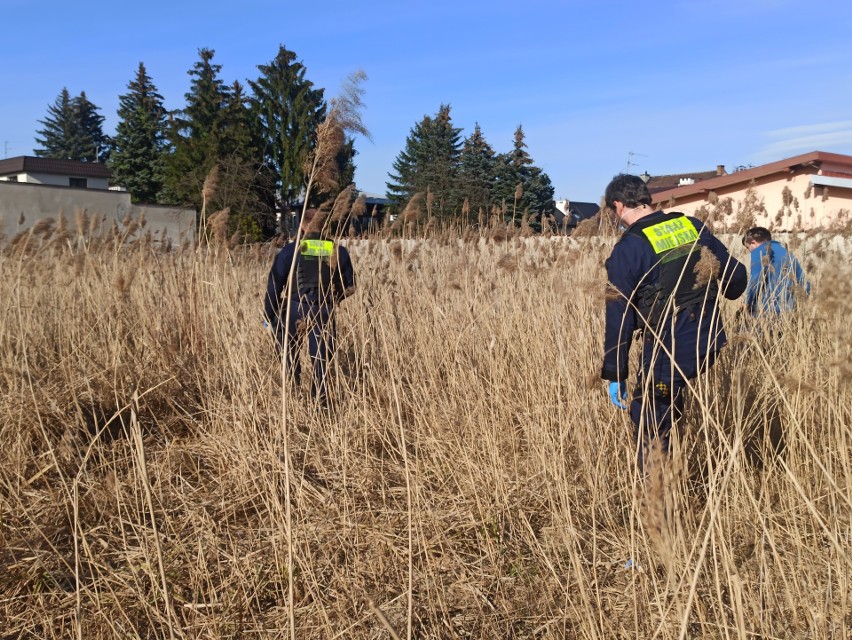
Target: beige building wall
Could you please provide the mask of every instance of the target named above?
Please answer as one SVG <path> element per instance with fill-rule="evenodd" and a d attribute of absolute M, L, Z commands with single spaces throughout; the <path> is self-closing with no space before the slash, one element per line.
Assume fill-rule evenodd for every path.
<path fill-rule="evenodd" d="M 752 215 L 756 226 L 763 226 L 775 231 L 826 229 L 852 222 L 852 179 L 832 178 L 815 174 L 800 173 L 786 176 L 775 174 L 755 179 L 751 184 L 741 183 L 718 188 L 714 191 L 696 193 L 676 198 L 673 206 L 668 202 L 660 202 L 665 211 L 678 211 L 703 218 L 707 217 L 729 227 L 738 227 Z"/>
<path fill-rule="evenodd" d="M 188 240 L 194 241 L 195 211 L 179 207 L 131 204 L 129 192 L 88 189 L 78 189 L 2 181 L 0 185 L 0 239 L 7 241 L 19 233 L 27 230 L 42 219 L 52 219 L 55 223 L 60 215 L 65 217 L 68 229 L 74 229 L 78 215 L 84 213 L 88 220 L 96 219 L 88 226 L 95 233 L 103 233 L 111 229 L 114 222 L 120 226 L 126 218 L 137 219 L 144 215 L 145 231 L 150 231 L 156 240 L 170 240 L 174 245 Z"/>

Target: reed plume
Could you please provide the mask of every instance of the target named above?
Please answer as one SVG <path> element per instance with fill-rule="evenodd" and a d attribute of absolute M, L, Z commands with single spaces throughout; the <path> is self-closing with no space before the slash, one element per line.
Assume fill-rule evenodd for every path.
<path fill-rule="evenodd" d="M 53 218 L 40 218 L 33 226 L 30 231 L 31 235 L 36 236 L 42 236 L 42 240 L 47 240 L 53 235 L 55 228 L 54 229 L 55 222 Z"/>
<path fill-rule="evenodd" d="M 409 224 L 417 222 L 422 215 L 422 205 L 424 198 L 424 194 L 421 192 L 416 192 L 411 198 L 406 205 L 401 215 L 401 217 L 404 223 Z"/>
<path fill-rule="evenodd" d="M 89 223 L 89 217 L 86 209 L 77 208 L 75 211 L 75 229 L 79 237 L 80 236 L 85 236 Z"/>
<path fill-rule="evenodd" d="M 210 216 L 209 223 L 209 227 L 212 238 L 217 245 L 226 245 L 230 219 L 230 208 L 226 207 Z"/>
<path fill-rule="evenodd" d="M 350 206 L 354 190 L 354 185 L 350 184 L 338 194 L 331 209 L 330 218 L 330 223 L 339 223 L 345 220 L 353 207 Z"/>
<path fill-rule="evenodd" d="M 350 218 L 357 219 L 363 217 L 366 213 L 366 194 L 360 193 L 352 205 L 350 213 Z"/>
<path fill-rule="evenodd" d="M 345 142 L 347 133 L 357 133 L 370 139 L 370 134 L 362 119 L 364 89 L 361 85 L 367 78 L 366 73 L 359 70 L 349 75 L 343 84 L 339 95 L 331 100 L 328 114 L 322 123 L 317 127 L 314 150 L 308 158 L 305 165 L 307 180 L 305 199 L 306 204 L 314 187 L 323 194 L 338 188 L 340 176 L 337 157 Z"/>
<path fill-rule="evenodd" d="M 719 261 L 710 249 L 704 246 L 701 246 L 699 259 L 696 263 L 694 269 L 696 276 L 695 282 L 693 286 L 695 289 L 699 289 L 718 279 L 720 271 L 720 265 Z"/>
<path fill-rule="evenodd" d="M 323 234 L 325 230 L 327 222 L 329 218 L 329 211 L 321 207 L 316 213 L 308 225 L 306 231 L 308 233 Z"/>
<path fill-rule="evenodd" d="M 199 237 L 205 237 L 207 233 L 207 227 L 208 223 L 207 216 L 207 209 L 217 190 L 219 178 L 219 169 L 218 164 L 214 164 L 206 176 L 202 188 L 202 203 L 200 215 L 200 224 Z"/>

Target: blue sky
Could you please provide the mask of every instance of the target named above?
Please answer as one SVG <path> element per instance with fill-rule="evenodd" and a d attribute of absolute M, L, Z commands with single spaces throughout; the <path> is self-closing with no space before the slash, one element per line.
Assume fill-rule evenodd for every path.
<path fill-rule="evenodd" d="M 477 122 L 496 151 L 508 151 L 517 124 L 525 128 L 530 155 L 550 175 L 558 198 L 597 202 L 609 178 L 622 170 L 657 175 L 763 163 L 814 150 L 852 153 L 852 3 L 841 0 L 805 4 L 792 0 L 683 0 L 634 2 L 603 0 L 430 0 L 290 2 L 263 0 L 228 2 L 185 0 L 137 2 L 18 0 L 3 7 L 0 37 L 0 147 L 4 156 L 31 155 L 39 121 L 65 85 L 74 96 L 84 90 L 105 117 L 105 132 L 114 133 L 118 100 L 142 60 L 170 109 L 181 108 L 199 47 L 213 48 L 225 83 L 257 78 L 256 65 L 269 62 L 283 43 L 306 64 L 308 77 L 332 97 L 348 74 L 360 68 L 367 72 L 365 121 L 374 140 L 358 140 L 356 183 L 362 190 L 384 193 L 387 174 L 414 123 L 449 102 L 454 122 L 467 136 Z"/>

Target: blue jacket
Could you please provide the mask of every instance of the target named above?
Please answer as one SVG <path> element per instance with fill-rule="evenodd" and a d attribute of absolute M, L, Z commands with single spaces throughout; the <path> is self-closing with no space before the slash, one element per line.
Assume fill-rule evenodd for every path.
<path fill-rule="evenodd" d="M 654 285 L 660 281 L 659 257 L 650 242 L 635 232 L 650 226 L 680 218 L 683 214 L 657 211 L 635 222 L 620 238 L 606 263 L 609 284 L 616 290 L 607 296 L 603 363 L 601 378 L 612 381 L 625 381 L 628 376 L 628 355 L 633 335 L 640 327 L 636 306 L 637 292 L 642 284 Z M 700 301 L 677 313 L 673 322 L 664 322 L 658 331 L 658 339 L 651 330 L 644 331 L 641 368 L 659 382 L 678 382 L 695 377 L 699 371 L 725 345 L 726 339 L 716 300 Z M 743 264 L 731 257 L 726 247 L 697 219 L 688 217 L 698 234 L 698 245 L 708 248 L 719 262 L 718 289 L 726 298 L 735 299 L 742 295 L 747 285 L 747 272 Z"/>
<path fill-rule="evenodd" d="M 775 241 L 769 241 L 755 248 L 750 254 L 750 273 L 746 296 L 746 303 L 749 310 L 755 317 L 764 314 L 777 315 L 795 308 L 795 289 L 798 284 L 808 295 L 810 291 L 810 283 L 796 258 L 782 245 Z"/>

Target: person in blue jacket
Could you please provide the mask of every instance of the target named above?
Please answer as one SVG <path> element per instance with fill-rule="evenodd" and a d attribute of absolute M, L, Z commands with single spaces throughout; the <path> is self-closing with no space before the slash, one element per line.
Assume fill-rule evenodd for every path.
<path fill-rule="evenodd" d="M 328 364 L 334 349 L 335 330 L 333 312 L 336 305 L 355 291 L 355 276 L 350 256 L 345 247 L 324 237 L 321 232 L 325 215 L 315 209 L 309 209 L 304 212 L 300 225 L 301 231 L 296 240 L 285 245 L 276 256 L 269 273 L 264 308 L 267 321 L 275 336 L 279 350 L 285 354 L 285 366 L 298 386 L 301 370 L 298 354 L 302 339 L 307 336 L 309 353 L 313 365 L 311 383 L 312 396 L 323 401 L 327 394 L 326 376 Z"/>
<path fill-rule="evenodd" d="M 651 446 L 659 446 L 663 454 L 668 453 L 671 429 L 682 415 L 686 383 L 713 364 L 726 339 L 717 301 L 719 293 L 730 300 L 740 297 L 747 286 L 747 272 L 743 265 L 731 257 L 726 247 L 698 219 L 678 213 L 665 213 L 651 207 L 651 196 L 643 180 L 637 176 L 619 174 L 606 186 L 605 203 L 618 217 L 622 234 L 606 263 L 609 286 L 606 305 L 604 357 L 601 375 L 606 382 L 611 401 L 616 407 L 630 411 L 637 447 L 639 468 L 643 468 Z M 628 405 L 627 385 L 629 350 L 635 333 L 642 345 L 636 386 Z"/>
<path fill-rule="evenodd" d="M 743 238 L 743 245 L 750 250 L 750 270 L 746 296 L 746 307 L 751 314 L 756 317 L 766 316 L 773 317 L 796 308 L 796 290 L 804 291 L 805 295 L 810 294 L 810 284 L 801 266 L 794 256 L 782 245 L 776 241 L 772 240 L 770 231 L 763 227 L 753 227 L 746 232 Z"/>

